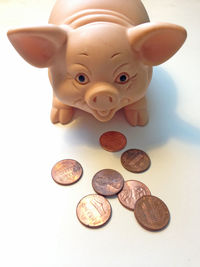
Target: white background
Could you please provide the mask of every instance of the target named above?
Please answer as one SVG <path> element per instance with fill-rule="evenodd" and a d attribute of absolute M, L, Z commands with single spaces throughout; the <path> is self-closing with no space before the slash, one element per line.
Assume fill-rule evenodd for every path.
<path fill-rule="evenodd" d="M 0 131 L 0 261 L 1 267 L 10 266 L 30 267 L 35 266 L 106 267 L 111 266 L 140 267 L 173 267 L 200 266 L 200 119 L 200 29 L 200 0 L 143 0 L 152 21 L 164 21 L 179 24 L 188 30 L 188 39 L 179 52 L 169 61 L 154 69 L 154 76 L 148 91 L 150 121 L 146 127 L 131 127 L 125 120 L 121 111 L 108 123 L 97 122 L 91 115 L 81 111 L 76 112 L 73 122 L 66 126 L 51 124 L 49 117 L 51 106 L 52 91 L 47 76 L 47 70 L 34 68 L 28 64 L 20 57 L 7 40 L 6 31 L 12 27 L 46 23 L 55 0 L 9 0 L 0 0 L 0 120 L 1 124 Z M 114 168 L 124 176 L 125 180 L 136 179 L 146 184 L 154 195 L 161 198 L 167 205 L 171 214 L 170 225 L 163 231 L 154 233 L 145 230 L 136 221 L 132 212 L 124 208 L 116 198 L 109 199 L 113 210 L 111 221 L 104 227 L 96 230 L 85 228 L 76 217 L 76 205 L 83 196 L 94 192 L 91 185 L 92 175 L 104 168 Z M 51 168 L 58 161 L 65 158 L 77 159 L 83 166 L 84 174 L 80 182 L 68 187 L 59 186 L 51 179 Z M 140 148 L 148 153 L 152 162 L 150 169 L 142 174 L 133 174 L 127 171 L 121 166 L 120 157 L 123 151 L 130 148 Z M 104 151 L 98 144 L 99 135 L 108 130 L 118 130 L 125 134 L 128 141 L 127 146 L 122 152 L 112 153 Z"/>

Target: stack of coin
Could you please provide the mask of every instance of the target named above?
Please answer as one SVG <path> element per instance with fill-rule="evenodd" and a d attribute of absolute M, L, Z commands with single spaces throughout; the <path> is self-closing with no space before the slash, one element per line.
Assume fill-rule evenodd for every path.
<path fill-rule="evenodd" d="M 151 193 L 147 186 L 141 182 L 136 180 L 129 180 L 125 181 L 122 175 L 114 169 L 102 169 L 95 174 L 92 180 L 92 187 L 97 194 L 91 194 L 84 197 L 80 200 L 75 211 L 80 222 L 84 225 L 91 228 L 97 228 L 106 224 L 111 217 L 112 209 L 110 203 L 105 197 L 109 197 L 117 195 L 120 203 L 126 208 L 134 212 L 135 218 L 142 227 L 148 230 L 155 231 L 163 229 L 166 227 L 169 221 L 170 217 L 169 211 L 165 203 L 157 197 L 151 195 Z M 66 159 L 58 162 L 53 166 L 51 173 L 55 182 L 62 185 L 69 185 L 75 183 L 82 177 L 83 169 L 78 161 L 71 159 Z M 134 173 L 140 173 L 146 171 L 150 166 L 151 162 L 149 156 L 144 151 L 137 149 L 130 149 L 121 154 L 121 162 L 123 167 L 127 170 Z M 127 140 L 125 136 L 122 133 L 114 131 L 110 131 L 101 135 L 99 140 L 102 147 L 107 151 L 114 152 L 121 150 L 126 146 Z"/>
<path fill-rule="evenodd" d="M 170 217 L 169 211 L 167 207 L 163 201 L 156 197 L 151 195 L 151 193 L 147 186 L 141 182 L 134 180 L 125 181 L 122 190 L 118 190 L 118 199 L 122 205 L 130 210 L 134 210 L 134 214 L 137 220 L 141 226 L 148 230 L 156 231 L 165 228 L 169 221 Z M 121 154 L 121 163 L 124 168 L 129 171 L 135 173 L 140 173 L 148 170 L 151 164 L 151 161 L 148 155 L 143 151 L 139 149 L 130 149 Z M 92 182 L 92 186 L 97 193 L 106 196 L 112 195 L 109 189 L 113 194 L 117 191 L 113 190 L 114 184 L 114 178 L 107 170 L 102 170 L 95 175 Z M 102 134 L 99 141 L 102 147 L 106 150 L 112 152 L 118 151 L 124 148 L 127 142 L 126 138 L 123 134 L 118 132 L 110 131 Z"/>

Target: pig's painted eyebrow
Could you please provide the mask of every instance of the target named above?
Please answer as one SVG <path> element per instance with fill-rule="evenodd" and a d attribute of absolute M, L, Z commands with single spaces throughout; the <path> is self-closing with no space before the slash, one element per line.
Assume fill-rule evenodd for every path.
<path fill-rule="evenodd" d="M 81 63 L 76 63 L 73 65 L 79 65 L 87 69 L 90 74 L 92 75 L 92 74 L 88 67 L 85 65 Z"/>
<path fill-rule="evenodd" d="M 114 72 L 113 73 L 113 77 L 117 71 L 122 67 L 129 64 L 130 63 L 124 63 L 122 64 L 116 68 Z"/>
<path fill-rule="evenodd" d="M 78 55 L 90 56 L 86 53 L 84 52 L 83 52 L 79 54 Z"/>
<path fill-rule="evenodd" d="M 119 52 L 115 53 L 110 57 L 111 59 L 115 57 L 116 56 L 121 54 L 122 53 Z"/>

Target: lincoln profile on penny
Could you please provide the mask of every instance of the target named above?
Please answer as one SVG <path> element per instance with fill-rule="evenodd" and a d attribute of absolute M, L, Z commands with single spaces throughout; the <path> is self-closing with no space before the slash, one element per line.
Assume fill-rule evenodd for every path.
<path fill-rule="evenodd" d="M 43 26 L 37 26 L 14 29 L 8 31 L 8 38 L 19 54 L 29 63 L 36 67 L 43 68 L 48 68 L 49 77 L 53 90 L 53 104 L 51 112 L 51 122 L 56 123 L 67 124 L 73 119 L 73 115 L 76 108 L 81 109 L 92 114 L 98 121 L 105 122 L 111 120 L 117 111 L 123 108 L 126 119 L 133 126 L 144 126 L 148 121 L 148 115 L 145 94 L 152 77 L 152 68 L 166 61 L 178 51 L 186 39 L 186 30 L 182 27 L 174 24 L 162 22 L 150 22 L 146 11 L 140 0 L 57 0 L 50 16 L 48 24 Z"/>

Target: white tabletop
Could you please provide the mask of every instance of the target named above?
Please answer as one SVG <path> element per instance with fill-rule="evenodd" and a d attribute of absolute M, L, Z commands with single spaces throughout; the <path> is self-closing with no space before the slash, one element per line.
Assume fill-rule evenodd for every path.
<path fill-rule="evenodd" d="M 25 62 L 16 52 L 8 41 L 5 30 L 18 26 L 33 24 L 46 24 L 54 0 L 36 1 L 25 0 L 0 1 L 0 71 L 1 75 L 0 108 L 1 127 L 0 134 L 1 171 L 0 184 L 0 252 L 0 266 L 33 266 L 108 267 L 113 266 L 138 267 L 196 267 L 200 265 L 200 109 L 200 70 L 199 66 L 200 58 L 200 0 L 143 0 L 152 21 L 164 21 L 179 24 L 188 30 L 188 39 L 178 53 L 168 61 L 154 69 L 154 76 L 148 91 L 150 121 L 146 127 L 130 127 L 120 110 L 110 122 L 102 123 L 83 111 L 76 112 L 74 121 L 65 126 L 51 124 L 49 117 L 51 106 L 52 91 L 47 76 L 47 70 L 34 68 Z M 109 199 L 112 207 L 112 218 L 106 226 L 95 230 L 87 228 L 80 224 L 76 216 L 76 205 L 83 196 L 94 193 L 91 185 L 92 175 L 104 168 L 113 168 L 120 172 L 126 180 L 134 179 L 145 183 L 154 195 L 162 199 L 170 209 L 171 221 L 167 228 L 159 232 L 150 232 L 142 228 L 136 221 L 133 213 L 121 206 L 117 198 Z M 68 187 L 59 186 L 51 179 L 51 169 L 56 162 L 66 158 L 71 158 L 79 161 L 83 167 L 84 173 L 80 181 Z M 134 174 L 124 169 L 119 161 L 122 152 L 130 148 L 138 148 L 147 152 L 152 162 L 150 169 L 142 174 Z M 106 152 L 100 147 L 98 139 L 101 134 L 109 130 L 116 130 L 125 134 L 128 140 L 127 147 L 122 151 L 114 153 Z"/>

